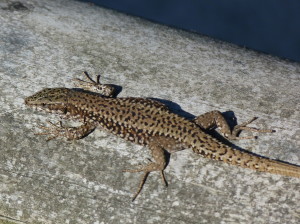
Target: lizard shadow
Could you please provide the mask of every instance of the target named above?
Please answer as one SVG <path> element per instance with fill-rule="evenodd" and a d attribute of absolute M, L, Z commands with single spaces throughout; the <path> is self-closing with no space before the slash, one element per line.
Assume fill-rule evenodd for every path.
<path fill-rule="evenodd" d="M 120 92 L 122 92 L 123 87 L 118 85 L 113 84 L 109 84 L 110 86 L 114 88 L 114 92 L 112 97 L 117 97 L 119 93 L 120 95 Z"/>

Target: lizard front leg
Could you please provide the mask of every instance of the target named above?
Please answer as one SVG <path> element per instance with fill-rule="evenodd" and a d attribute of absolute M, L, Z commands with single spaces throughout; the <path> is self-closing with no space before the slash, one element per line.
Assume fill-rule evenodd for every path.
<path fill-rule="evenodd" d="M 148 146 L 151 151 L 151 154 L 155 162 L 151 162 L 144 166 L 140 168 L 131 170 L 125 169 L 127 170 L 123 170 L 123 172 L 129 172 L 133 173 L 138 172 L 144 172 L 144 173 L 141 179 L 138 190 L 134 195 L 132 201 L 134 201 L 141 191 L 143 187 L 150 172 L 155 171 L 159 171 L 161 175 L 163 183 L 167 186 L 167 182 L 165 178 L 164 171 L 167 165 L 167 153 L 172 153 L 181 150 L 185 148 L 185 145 L 177 142 L 173 139 L 168 137 L 159 136 L 161 137 L 156 136 L 151 138 L 149 143 Z"/>
<path fill-rule="evenodd" d="M 274 130 L 266 129 L 259 129 L 251 127 L 247 127 L 247 125 L 251 123 L 255 120 L 257 119 L 257 117 L 253 117 L 253 118 L 239 125 L 234 126 L 232 130 L 230 128 L 227 122 L 224 117 L 220 111 L 214 110 L 215 111 L 208 112 L 195 118 L 193 121 L 202 128 L 208 130 L 216 127 L 220 129 L 220 131 L 226 138 L 231 140 L 244 139 L 249 139 L 256 138 L 256 136 L 238 137 L 239 133 L 243 130 L 246 130 L 254 132 L 259 132 L 268 133 L 275 132 Z"/>
<path fill-rule="evenodd" d="M 116 91 L 114 87 L 112 85 L 106 84 L 101 84 L 100 81 L 100 75 L 97 76 L 97 80 L 95 81 L 91 78 L 87 72 L 85 70 L 84 74 L 89 81 L 85 81 L 77 78 L 73 80 L 76 82 L 76 86 L 81 88 L 85 90 L 89 90 L 89 91 L 98 93 L 104 96 L 110 97 L 114 97 L 116 95 Z"/>
<path fill-rule="evenodd" d="M 61 121 L 56 124 L 53 123 L 49 121 L 48 122 L 50 125 L 50 127 L 42 126 L 39 127 L 44 130 L 46 132 L 36 133 L 36 135 L 50 135 L 50 137 L 46 140 L 48 141 L 58 137 L 66 137 L 68 141 L 69 140 L 80 139 L 86 136 L 92 132 L 96 127 L 95 125 L 90 123 L 86 123 L 78 127 L 67 127 L 63 126 Z"/>

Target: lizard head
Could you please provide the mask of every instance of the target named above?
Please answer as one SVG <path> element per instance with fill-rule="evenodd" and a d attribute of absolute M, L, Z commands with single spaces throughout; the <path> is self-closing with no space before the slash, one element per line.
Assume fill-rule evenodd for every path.
<path fill-rule="evenodd" d="M 29 106 L 44 110 L 50 109 L 55 110 L 62 110 L 67 102 L 69 90 L 66 88 L 47 88 L 38 92 L 33 95 L 26 98 L 25 99 L 25 104 Z"/>

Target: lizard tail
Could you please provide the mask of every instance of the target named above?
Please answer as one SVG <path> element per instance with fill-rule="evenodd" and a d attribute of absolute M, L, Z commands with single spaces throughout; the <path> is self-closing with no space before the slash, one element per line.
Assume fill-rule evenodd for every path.
<path fill-rule="evenodd" d="M 300 167 L 296 165 L 290 164 L 283 162 L 273 160 L 269 159 L 264 159 L 264 158 L 261 160 L 265 160 L 265 164 L 262 170 L 260 171 L 263 171 L 276 174 L 292 177 L 300 178 Z"/>
<path fill-rule="evenodd" d="M 193 151 L 204 156 L 204 157 L 222 161 L 229 164 L 251 169 L 257 171 L 270 173 L 287 176 L 292 177 L 300 178 L 300 166 L 290 164 L 283 162 L 270 159 L 261 157 L 247 152 L 236 150 L 228 146 L 219 143 L 217 146 L 218 149 L 214 151 L 196 148 L 193 147 Z"/>

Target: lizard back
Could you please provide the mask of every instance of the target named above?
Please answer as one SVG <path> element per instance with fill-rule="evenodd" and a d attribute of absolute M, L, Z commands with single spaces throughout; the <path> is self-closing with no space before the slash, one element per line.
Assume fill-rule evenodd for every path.
<path fill-rule="evenodd" d="M 207 134 L 197 125 L 193 122 L 173 113 L 163 104 L 154 100 L 142 98 L 119 98 L 103 97 L 91 92 L 64 88 L 54 88 L 52 89 L 45 89 L 30 97 L 26 98 L 25 102 L 29 105 L 37 105 L 43 109 L 53 113 L 58 113 L 71 118 L 101 126 L 105 129 L 127 140 L 144 145 L 148 145 L 151 138 L 161 136 L 173 139 L 177 142 L 183 144 L 187 147 L 191 147 L 193 151 L 205 157 L 225 162 L 230 164 L 261 171 L 290 176 L 296 177 L 300 178 L 300 167 L 293 165 L 265 158 L 245 152 L 234 149 L 220 142 L 211 136 Z"/>

